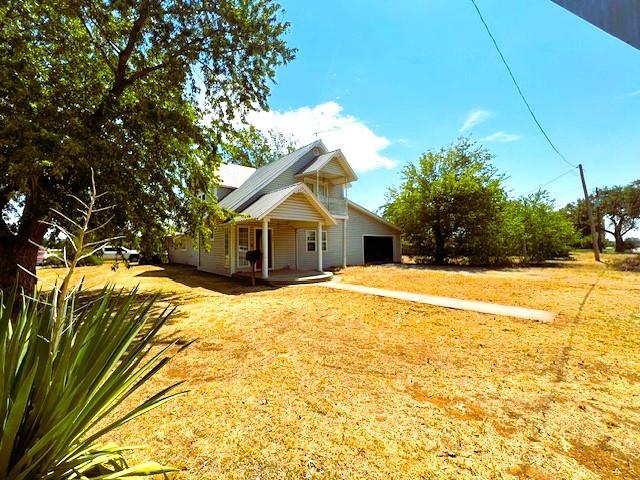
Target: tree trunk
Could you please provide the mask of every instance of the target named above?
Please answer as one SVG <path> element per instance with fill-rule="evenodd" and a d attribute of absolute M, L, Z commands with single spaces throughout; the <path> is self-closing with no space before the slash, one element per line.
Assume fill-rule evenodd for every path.
<path fill-rule="evenodd" d="M 18 288 L 30 293 L 35 289 L 37 281 L 35 277 L 21 270 L 18 266 L 19 265 L 31 272 L 35 275 L 38 247 L 29 242 L 29 239 L 36 243 L 41 244 L 48 227 L 34 220 L 30 224 L 21 226 L 21 234 L 0 240 L 0 290 L 5 291 L 9 291 L 15 286 L 17 280 Z"/>
<path fill-rule="evenodd" d="M 621 253 L 625 251 L 625 243 L 622 234 L 622 227 L 621 223 L 614 226 L 615 251 L 619 253 Z"/>

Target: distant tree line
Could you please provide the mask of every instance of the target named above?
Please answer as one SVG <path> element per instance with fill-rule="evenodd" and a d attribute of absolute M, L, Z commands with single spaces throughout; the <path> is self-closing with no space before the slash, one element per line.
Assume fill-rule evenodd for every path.
<path fill-rule="evenodd" d="M 386 204 L 383 208 L 383 216 L 403 229 L 406 241 L 414 253 L 438 264 L 461 262 L 472 264 L 506 264 L 516 260 L 523 263 L 537 262 L 556 257 L 566 257 L 579 238 L 578 232 L 565 211 L 556 209 L 550 196 L 544 191 L 517 198 L 509 198 L 504 186 L 504 175 L 490 164 L 494 156 L 486 149 L 464 138 L 447 148 L 423 154 L 416 164 L 408 164 L 403 171 L 403 182 L 400 187 L 388 189 Z"/>

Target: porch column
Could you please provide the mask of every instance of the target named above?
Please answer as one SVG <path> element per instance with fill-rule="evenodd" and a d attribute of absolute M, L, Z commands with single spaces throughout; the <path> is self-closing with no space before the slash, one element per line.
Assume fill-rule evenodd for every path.
<path fill-rule="evenodd" d="M 342 267 L 346 269 L 347 263 L 346 256 L 347 250 L 347 244 L 346 246 L 347 238 L 347 219 L 342 219 L 343 225 L 343 238 L 342 245 L 343 243 L 342 262 Z"/>
<path fill-rule="evenodd" d="M 317 224 L 316 241 L 316 248 L 317 254 L 318 268 L 317 268 L 319 272 L 323 272 L 322 246 L 322 222 L 319 221 Z"/>
<path fill-rule="evenodd" d="M 269 218 L 264 218 L 262 222 L 262 277 L 264 279 L 268 279 L 268 263 L 270 253 L 269 250 L 269 246 L 268 237 L 269 239 L 268 230 Z"/>

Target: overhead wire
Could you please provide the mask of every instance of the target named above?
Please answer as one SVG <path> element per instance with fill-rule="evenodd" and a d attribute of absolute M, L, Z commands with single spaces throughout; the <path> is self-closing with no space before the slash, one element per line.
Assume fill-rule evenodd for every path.
<path fill-rule="evenodd" d="M 511 69 L 496 40 L 482 14 L 475 0 L 470 0 L 487 32 L 510 77 L 516 88 L 519 95 L 523 101 L 528 111 L 547 142 L 563 162 L 572 167 L 577 169 L 577 166 L 569 161 L 560 151 L 552 141 L 533 111 Z"/>

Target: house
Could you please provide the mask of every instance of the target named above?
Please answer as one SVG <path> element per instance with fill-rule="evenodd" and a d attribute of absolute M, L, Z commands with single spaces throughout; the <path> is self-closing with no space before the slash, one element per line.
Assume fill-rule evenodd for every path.
<path fill-rule="evenodd" d="M 232 165 L 222 165 L 217 173 L 221 181 L 216 193 L 220 206 L 240 214 L 236 218 L 216 228 L 207 248 L 202 240 L 195 245 L 191 238 L 184 236 L 176 238 L 169 250 L 170 262 L 192 265 L 203 271 L 228 276 L 251 270 L 246 258 L 246 252 L 255 249 L 266 253 L 257 268 L 262 279 L 267 279 L 272 270 L 323 271 L 329 268 L 373 262 L 399 262 L 401 258 L 400 232 L 397 227 L 347 198 L 348 187 L 358 178 L 340 150 L 328 151 L 322 141 L 318 140 L 258 169 Z"/>

